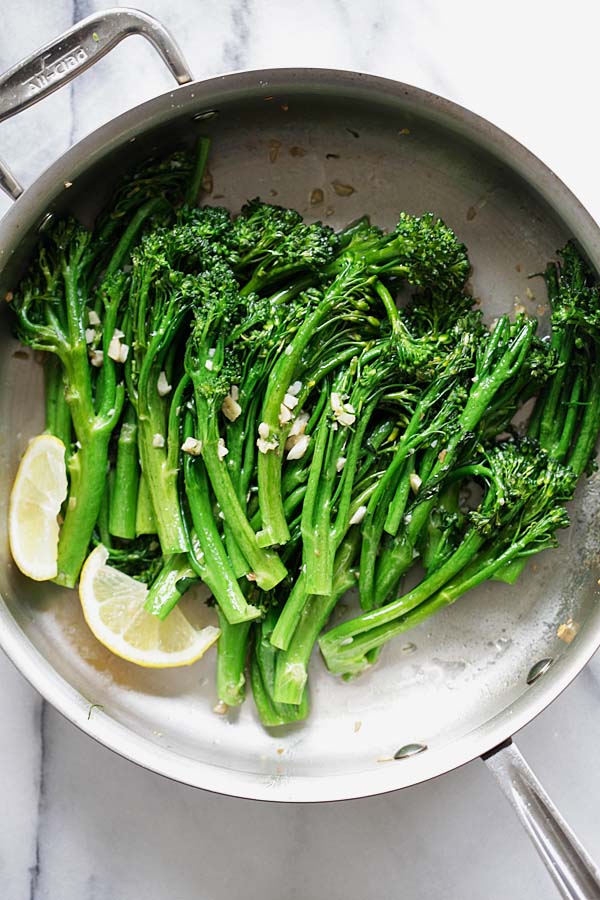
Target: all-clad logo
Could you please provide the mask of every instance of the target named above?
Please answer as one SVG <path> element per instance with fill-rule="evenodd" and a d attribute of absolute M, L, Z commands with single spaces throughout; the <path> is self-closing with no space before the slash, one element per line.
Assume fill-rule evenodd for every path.
<path fill-rule="evenodd" d="M 50 61 L 50 54 L 43 57 L 41 61 L 41 67 L 39 71 L 22 83 L 27 89 L 30 94 L 36 94 L 52 82 L 59 80 L 69 72 L 75 69 L 88 58 L 88 53 L 81 45 L 67 52 L 57 59 Z"/>

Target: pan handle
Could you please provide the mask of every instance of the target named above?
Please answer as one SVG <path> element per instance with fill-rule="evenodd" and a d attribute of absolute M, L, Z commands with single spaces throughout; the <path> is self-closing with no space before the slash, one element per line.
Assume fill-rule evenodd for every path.
<path fill-rule="evenodd" d="M 141 35 L 152 43 L 180 85 L 192 80 L 192 76 L 178 45 L 164 26 L 154 18 L 141 11 L 128 8 L 111 8 L 83 19 L 66 32 L 14 66 L 0 78 L 0 122 L 29 107 L 72 80 L 104 56 L 128 35 Z M 0 187 L 15 200 L 24 190 L 5 165 L 0 160 Z"/>
<path fill-rule="evenodd" d="M 587 852 L 561 815 L 514 743 L 510 739 L 482 757 L 515 811 L 541 857 L 561 896 L 567 900 L 600 900 L 600 872 Z"/>

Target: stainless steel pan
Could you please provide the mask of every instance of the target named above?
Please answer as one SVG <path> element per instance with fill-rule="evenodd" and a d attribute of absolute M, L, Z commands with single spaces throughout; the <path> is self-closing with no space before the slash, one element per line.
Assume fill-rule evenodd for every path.
<path fill-rule="evenodd" d="M 6 307 L 3 311 L 0 362 L 0 529 L 0 640 L 7 654 L 36 688 L 70 720 L 99 741 L 141 765 L 188 784 L 241 797 L 287 801 L 337 800 L 393 790 L 435 777 L 482 754 L 516 808 L 564 897 L 600 898 L 598 872 L 554 808 L 509 738 L 567 687 L 600 644 L 599 576 L 600 480 L 595 476 L 581 489 L 560 549 L 538 557 L 515 587 L 485 585 L 388 648 L 376 669 L 350 685 L 333 680 L 315 658 L 310 722 L 271 735 L 261 728 L 249 702 L 233 722 L 214 714 L 213 658 L 184 671 L 149 672 L 112 658 L 85 629 L 76 596 L 51 585 L 34 585 L 19 576 L 9 557 L 5 532 L 7 496 L 19 457 L 29 438 L 43 428 L 41 367 L 12 340 Z M 393 226 L 398 210 L 437 212 L 467 242 L 474 265 L 472 284 L 492 317 L 520 303 L 538 316 L 546 310 L 542 284 L 526 277 L 541 268 L 568 236 L 574 236 L 600 272 L 600 233 L 597 225 L 563 184 L 532 154 L 486 121 L 444 99 L 400 83 L 350 72 L 301 69 L 246 72 L 194 83 L 175 44 L 161 26 L 143 13 L 119 8 L 88 19 L 7 73 L 0 81 L 0 119 L 7 118 L 72 79 L 129 33 L 141 33 L 155 44 L 181 86 L 114 119 L 69 150 L 24 192 L 5 167 L 0 167 L 2 184 L 16 201 L 0 224 L 0 297 L 14 285 L 37 233 L 50 216 L 68 211 L 89 221 L 121 172 L 156 149 L 192 143 L 200 132 L 213 138 L 208 200 L 236 208 L 257 193 L 338 226 L 366 211 L 380 224 Z M 557 638 L 558 627 L 571 619 L 578 633 L 570 645 Z"/>

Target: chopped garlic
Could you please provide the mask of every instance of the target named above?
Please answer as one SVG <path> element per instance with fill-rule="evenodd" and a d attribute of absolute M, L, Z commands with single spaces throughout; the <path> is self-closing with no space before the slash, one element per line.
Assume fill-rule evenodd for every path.
<path fill-rule="evenodd" d="M 290 422 L 293 418 L 293 414 L 291 410 L 283 402 L 280 406 L 280 410 L 278 418 L 280 425 L 284 425 Z"/>
<path fill-rule="evenodd" d="M 416 495 L 422 483 L 422 480 L 419 475 L 415 473 L 411 473 L 409 477 L 410 487 Z"/>
<path fill-rule="evenodd" d="M 290 437 L 298 435 L 303 434 L 305 430 L 309 420 L 309 415 L 303 412 L 299 413 L 292 425 L 289 433 Z"/>
<path fill-rule="evenodd" d="M 258 438 L 256 444 L 258 448 L 261 453 L 265 454 L 271 450 L 276 450 L 278 447 L 278 443 L 275 438 L 271 440 L 266 440 L 262 438 Z"/>
<path fill-rule="evenodd" d="M 302 383 L 299 381 L 295 381 L 288 389 L 288 393 L 295 397 L 299 394 L 302 388 Z"/>
<path fill-rule="evenodd" d="M 356 420 L 356 417 L 353 413 L 344 411 L 336 415 L 336 421 L 340 424 L 346 427 L 353 425 Z"/>
<path fill-rule="evenodd" d="M 157 448 L 157 449 L 165 447 L 165 439 L 163 435 L 159 433 L 154 433 L 152 443 L 153 448 Z"/>
<path fill-rule="evenodd" d="M 95 328 L 86 328 L 85 331 L 85 341 L 87 345 L 93 343 L 96 337 L 96 332 Z"/>
<path fill-rule="evenodd" d="M 269 435 L 269 427 L 267 423 L 261 422 L 258 427 L 258 431 L 259 437 L 263 439 L 267 439 Z"/>
<path fill-rule="evenodd" d="M 101 324 L 101 321 L 98 315 L 93 309 L 88 312 L 88 322 L 90 326 L 97 326 Z"/>
<path fill-rule="evenodd" d="M 213 369 L 213 363 L 212 359 L 207 359 L 205 362 L 205 368 L 210 371 L 214 370 Z"/>
<path fill-rule="evenodd" d="M 330 401 L 335 420 L 333 426 L 336 431 L 338 423 L 346 427 L 353 425 L 356 420 L 355 410 L 352 404 L 347 404 L 343 403 L 340 394 L 336 392 L 331 392 Z"/>
<path fill-rule="evenodd" d="M 213 358 L 215 356 L 216 352 L 216 348 L 211 348 L 208 350 L 208 354 L 209 358 Z"/>
<path fill-rule="evenodd" d="M 303 434 L 299 436 L 287 454 L 287 460 L 296 460 L 303 457 L 308 447 L 310 439 L 308 435 Z"/>
<path fill-rule="evenodd" d="M 346 457 L 339 457 L 336 462 L 336 470 L 339 474 L 342 471 L 346 463 L 347 459 Z"/>
<path fill-rule="evenodd" d="M 115 361 L 118 362 L 120 361 L 121 349 L 121 343 L 119 337 L 115 335 L 112 338 L 110 342 L 108 352 L 108 356 Z"/>
<path fill-rule="evenodd" d="M 247 574 L 246 572 L 246 579 L 251 582 L 256 582 L 257 578 L 256 574 L 252 572 L 248 572 Z"/>
<path fill-rule="evenodd" d="M 233 393 L 233 388 L 232 386 L 230 393 L 224 398 L 221 410 L 223 414 L 229 421 L 233 422 L 240 416 L 242 409 L 237 401 L 237 397 L 234 398 Z"/>
<path fill-rule="evenodd" d="M 125 363 L 128 357 L 129 349 L 129 345 L 125 344 L 120 344 L 119 362 Z"/>
<path fill-rule="evenodd" d="M 570 618 L 567 622 L 560 625 L 557 631 L 557 637 L 569 645 L 576 636 L 579 629 L 579 625 Z"/>
<path fill-rule="evenodd" d="M 223 700 L 219 700 L 217 704 L 213 708 L 213 712 L 218 715 L 222 716 L 227 715 L 229 708 L 227 704 Z"/>
<path fill-rule="evenodd" d="M 202 442 L 192 437 L 187 437 L 181 447 L 182 451 L 192 456 L 200 456 L 202 449 Z"/>
<path fill-rule="evenodd" d="M 228 448 L 226 446 L 223 438 L 219 438 L 217 449 L 217 454 L 220 460 L 223 460 L 224 458 L 229 452 Z"/>
<path fill-rule="evenodd" d="M 167 395 L 172 391 L 172 387 L 168 382 L 166 374 L 164 371 L 161 371 L 158 377 L 157 384 L 157 389 L 159 396 L 163 397 Z"/>
<path fill-rule="evenodd" d="M 104 355 L 103 351 L 99 350 L 93 350 L 90 354 L 90 361 L 92 366 L 97 367 L 102 367 Z"/>
<path fill-rule="evenodd" d="M 124 337 L 124 332 L 119 329 L 115 328 L 114 332 L 113 333 L 113 337 L 120 339 Z"/>
<path fill-rule="evenodd" d="M 294 394 L 286 393 L 284 397 L 283 403 L 287 408 L 291 410 L 295 408 L 298 404 L 298 399 Z"/>
<path fill-rule="evenodd" d="M 233 400 L 237 402 L 239 399 L 239 387 L 236 385 L 232 385 L 230 390 L 230 394 Z"/>
<path fill-rule="evenodd" d="M 361 523 L 364 518 L 368 508 L 364 505 L 360 505 L 356 511 L 349 521 L 349 525 L 356 525 Z"/>

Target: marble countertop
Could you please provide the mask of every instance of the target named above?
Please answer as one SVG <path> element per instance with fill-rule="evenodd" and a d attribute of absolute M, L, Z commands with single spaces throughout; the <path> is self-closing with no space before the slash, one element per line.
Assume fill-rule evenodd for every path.
<path fill-rule="evenodd" d="M 134 766 L 88 739 L 42 701 L 4 657 L 0 656 L 0 809 L 0 894 L 4 900 L 227 900 L 262 898 L 351 900 L 374 895 L 386 900 L 447 900 L 451 898 L 554 898 L 554 889 L 503 797 L 479 761 L 427 784 L 379 798 L 310 807 L 269 805 L 220 797 L 177 785 Z M 600 8 L 580 0 L 565 4 L 538 0 L 490 5 L 469 0 L 369 0 L 304 0 L 301 6 L 290 0 L 146 0 L 142 6 L 173 30 L 197 78 L 236 69 L 296 65 L 356 69 L 403 80 L 446 96 L 489 118 L 527 145 L 556 171 L 596 217 L 600 219 L 600 180 L 597 174 L 598 120 L 594 105 Z M 74 141 L 123 110 L 172 86 L 168 75 L 145 42 L 137 39 L 124 43 L 83 78 L 0 128 L 0 150 L 25 185 Z M 553 706 L 519 734 L 519 744 L 562 811 L 596 859 L 600 859 L 600 830 L 597 825 L 600 771 L 596 763 L 600 736 L 600 661 L 597 657 Z M 102 5 L 97 0 L 5 0 L 0 35 L 0 71 Z M 0 215 L 10 203 L 1 197 Z"/>

